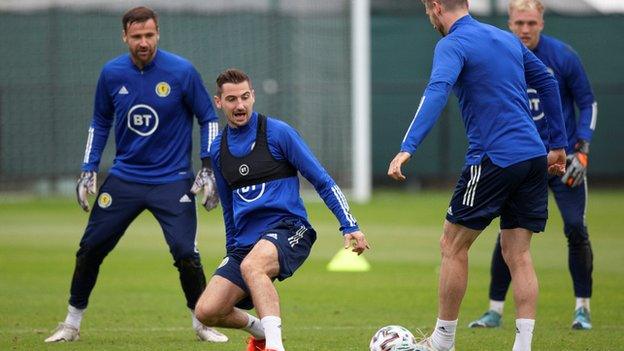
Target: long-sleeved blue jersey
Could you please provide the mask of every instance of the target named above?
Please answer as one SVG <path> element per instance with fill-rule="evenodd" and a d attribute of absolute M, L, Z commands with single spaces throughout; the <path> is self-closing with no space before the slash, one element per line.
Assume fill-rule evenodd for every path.
<path fill-rule="evenodd" d="M 431 77 L 414 118 L 403 140 L 401 150 L 412 154 L 435 123 L 446 103 L 451 87 L 458 96 L 469 144 L 465 163 L 469 165 L 479 164 L 486 154 L 497 166 L 503 167 L 546 154 L 545 149 L 531 117 L 526 89 L 527 83 L 538 91 L 546 113 L 554 117 L 548 120 L 551 148 L 564 148 L 567 143 L 556 81 L 548 72 L 546 66 L 512 34 L 474 20 L 469 14 L 455 22 L 447 35 L 438 42 L 435 49 Z"/>
<path fill-rule="evenodd" d="M 110 173 L 128 181 L 151 184 L 161 184 L 194 177 L 191 162 L 193 115 L 195 115 L 200 126 L 201 139 L 201 158 L 208 157 L 210 144 L 218 133 L 217 118 L 210 97 L 198 73 L 189 61 L 181 57 L 159 49 L 152 61 L 141 70 L 132 61 L 129 54 L 122 55 L 105 64 L 99 78 L 96 91 L 93 118 L 89 132 L 82 171 L 97 171 L 110 129 L 114 122 L 116 154 Z"/>
<path fill-rule="evenodd" d="M 210 153 L 223 212 L 226 231 L 226 244 L 228 251 L 237 248 L 246 248 L 256 243 L 262 232 L 272 227 L 285 217 L 298 217 L 308 224 L 307 213 L 300 195 L 300 185 L 298 176 L 286 177 L 233 190 L 224 178 L 220 163 L 220 152 L 222 133 L 213 140 Z M 348 203 L 341 190 L 313 154 L 296 131 L 286 123 L 272 118 L 267 118 L 267 139 L 269 151 L 274 159 L 287 161 L 312 184 L 327 206 L 333 213 L 340 223 L 340 230 L 344 233 L 350 233 L 359 230 L 357 222 L 350 212 Z M 227 137 L 230 153 L 235 157 L 242 157 L 250 153 L 256 142 L 258 123 L 258 114 L 254 112 L 245 126 L 234 128 L 228 126 Z"/>
<path fill-rule="evenodd" d="M 580 140 L 591 141 L 597 118 L 597 105 L 588 79 L 580 59 L 570 46 L 554 38 L 542 34 L 536 47 L 533 52 L 548 68 L 558 82 L 561 101 L 568 142 L 566 153 L 574 153 L 574 145 Z M 539 97 L 533 87 L 529 86 L 528 90 L 532 115 L 545 145 L 549 148 L 548 123 L 548 115 L 542 111 Z M 576 119 L 575 102 L 579 110 L 579 120 Z"/>

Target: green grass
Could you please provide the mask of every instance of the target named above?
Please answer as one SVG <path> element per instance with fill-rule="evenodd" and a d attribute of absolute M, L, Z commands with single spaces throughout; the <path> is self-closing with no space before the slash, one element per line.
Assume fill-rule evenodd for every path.
<path fill-rule="evenodd" d="M 0 200 L 0 350 L 242 350 L 245 333 L 225 329 L 231 341 L 224 345 L 206 344 L 195 341 L 176 272 L 159 227 L 149 213 L 143 214 L 130 228 L 117 247 L 105 260 L 81 329 L 80 342 L 58 345 L 46 345 L 42 341 L 65 315 L 75 252 L 87 218 L 71 199 Z M 443 192 L 378 193 L 371 204 L 352 208 L 373 248 L 366 256 L 373 268 L 368 273 L 329 273 L 324 267 L 342 244 L 335 220 L 322 203 L 309 203 L 308 210 L 319 236 L 311 257 L 293 278 L 278 284 L 283 309 L 283 336 L 288 350 L 367 350 L 369 339 L 380 326 L 398 323 L 412 330 L 418 328 L 429 331 L 435 321 L 437 305 L 438 238 L 451 190 Z M 534 339 L 534 350 L 624 350 L 624 209 L 624 192 L 594 192 L 590 196 L 588 221 L 594 250 L 594 297 L 592 301 L 593 330 L 588 332 L 571 331 L 570 326 L 574 301 L 567 265 L 567 250 L 560 217 L 552 202 L 550 221 L 545 234 L 538 235 L 533 242 L 533 256 L 540 281 L 538 316 Z M 461 310 L 457 340 L 457 350 L 511 350 L 514 338 L 514 307 L 510 298 L 505 308 L 503 328 L 495 330 L 469 330 L 465 325 L 486 310 L 490 256 L 497 231 L 488 228 L 471 249 L 469 286 Z M 224 254 L 224 238 L 220 212 L 200 213 L 199 245 L 206 271 L 209 276 Z"/>

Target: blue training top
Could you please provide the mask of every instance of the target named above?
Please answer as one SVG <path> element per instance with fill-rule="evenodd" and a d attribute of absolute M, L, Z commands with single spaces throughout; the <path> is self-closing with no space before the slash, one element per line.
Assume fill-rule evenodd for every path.
<path fill-rule="evenodd" d="M 226 246 L 228 251 L 238 248 L 246 248 L 256 243 L 260 238 L 261 233 L 272 227 L 286 217 L 297 217 L 309 225 L 306 211 L 300 195 L 300 185 L 298 176 L 287 177 L 238 189 L 231 189 L 223 175 L 219 164 L 222 133 L 213 140 L 210 153 L 223 212 L 226 231 Z M 340 223 L 340 230 L 345 234 L 359 230 L 357 222 L 351 214 L 347 201 L 341 190 L 315 157 L 295 129 L 284 122 L 267 117 L 267 141 L 270 154 L 277 160 L 286 160 L 304 177 L 310 182 Z M 258 114 L 254 112 L 245 126 L 234 128 L 228 126 L 227 137 L 230 153 L 235 157 L 242 157 L 250 153 L 255 144 L 258 124 Z"/>
<path fill-rule="evenodd" d="M 548 72 L 545 65 L 512 34 L 473 19 L 469 14 L 455 22 L 447 35 L 438 42 L 435 49 L 431 77 L 414 118 L 403 140 L 401 150 L 413 154 L 426 135 L 436 122 L 452 88 L 458 97 L 469 145 L 466 157 L 466 165 L 479 164 L 486 154 L 497 166 L 504 167 L 532 158 L 545 155 L 545 148 L 531 118 L 526 87 L 528 83 L 538 91 L 546 114 L 554 117 L 548 118 L 551 148 L 564 148 L 567 143 L 556 81 Z"/>
<path fill-rule="evenodd" d="M 193 115 L 195 115 L 200 126 L 201 158 L 208 157 L 210 143 L 218 133 L 217 118 L 211 100 L 199 74 L 188 60 L 163 50 L 158 49 L 154 59 L 141 70 L 132 61 L 129 54 L 122 55 L 106 63 L 100 75 L 95 96 L 94 113 L 89 132 L 82 171 L 98 171 L 101 156 L 107 140 L 110 128 L 114 124 L 116 155 L 110 173 L 128 181 L 151 184 L 163 184 L 194 177 L 191 162 Z"/>
<path fill-rule="evenodd" d="M 558 83 L 568 141 L 566 152 L 570 153 L 574 152 L 574 145 L 580 140 L 591 141 L 597 120 L 597 105 L 588 79 L 580 59 L 575 51 L 568 45 L 552 37 L 542 34 L 536 48 L 532 51 L 547 67 L 550 73 L 554 75 Z M 549 147 L 548 117 L 542 110 L 539 97 L 534 89 L 530 85 L 528 90 L 530 105 L 533 118 L 545 145 Z M 575 102 L 579 110 L 579 120 L 576 119 Z"/>

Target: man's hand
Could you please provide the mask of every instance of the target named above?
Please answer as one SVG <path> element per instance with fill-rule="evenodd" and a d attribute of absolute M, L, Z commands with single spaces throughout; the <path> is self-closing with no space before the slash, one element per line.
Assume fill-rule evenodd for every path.
<path fill-rule="evenodd" d="M 206 167 L 202 167 L 202 169 L 198 173 L 196 177 L 193 185 L 191 189 L 191 192 L 196 195 L 203 190 L 204 193 L 202 198 L 201 203 L 207 211 L 210 211 L 216 207 L 219 201 L 219 199 L 217 191 L 215 178 L 212 169 Z"/>
<path fill-rule="evenodd" d="M 566 165 L 567 169 L 560 180 L 569 187 L 575 187 L 583 183 L 587 170 L 588 163 L 589 143 L 582 140 L 575 145 L 575 153 L 568 156 Z"/>
<path fill-rule="evenodd" d="M 85 212 L 89 212 L 88 194 L 92 195 L 96 194 L 97 180 L 97 173 L 93 171 L 87 172 L 82 172 L 77 182 L 76 189 L 76 194 L 78 203 Z"/>
<path fill-rule="evenodd" d="M 344 248 L 347 249 L 350 247 L 354 248 L 351 250 L 359 255 L 363 253 L 367 249 L 371 249 L 366 239 L 364 234 L 360 231 L 356 231 L 344 235 Z"/>
<path fill-rule="evenodd" d="M 401 166 L 409 160 L 411 156 L 408 152 L 399 152 L 391 162 L 389 166 L 388 173 L 386 174 L 392 178 L 399 181 L 403 181 L 407 178 L 401 173 Z"/>
<path fill-rule="evenodd" d="M 547 156 L 548 172 L 549 174 L 554 175 L 560 176 L 564 174 L 566 169 L 566 155 L 565 151 L 562 147 L 561 149 L 556 149 L 550 150 Z"/>

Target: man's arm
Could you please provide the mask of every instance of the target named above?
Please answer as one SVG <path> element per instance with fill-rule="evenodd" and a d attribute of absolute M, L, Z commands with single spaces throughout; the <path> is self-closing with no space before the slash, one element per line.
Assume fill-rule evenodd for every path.
<path fill-rule="evenodd" d="M 565 148 L 567 145 L 567 139 L 557 80 L 549 73 L 546 66 L 529 50 L 519 41 L 518 41 L 523 51 L 526 84 L 537 90 L 548 125 L 549 135 L 548 172 L 552 174 L 561 175 L 565 172 Z"/>
<path fill-rule="evenodd" d="M 465 59 L 459 44 L 452 40 L 442 40 L 437 44 L 435 49 L 431 76 L 427 87 L 421 99 L 416 112 L 411 123 L 408 128 L 402 142 L 400 151 L 390 163 L 388 171 L 388 175 L 396 180 L 405 180 L 405 176 L 401 173 L 401 166 L 408 161 L 411 156 L 435 124 L 447 102 L 448 96 L 460 73 L 463 67 Z"/>
<path fill-rule="evenodd" d="M 341 190 L 332 178 L 323 167 L 297 132 L 293 128 L 282 122 L 276 121 L 278 127 L 276 135 L 274 139 L 278 144 L 280 153 L 287 160 L 312 184 L 325 203 L 340 223 L 340 230 L 343 232 L 345 248 L 352 246 L 354 252 L 360 254 L 369 247 L 363 234 L 360 230 L 357 221 L 351 213 L 349 205 L 346 198 Z"/>
<path fill-rule="evenodd" d="M 588 79 L 579 57 L 570 48 L 565 73 L 565 82 L 568 88 L 571 92 L 574 100 L 579 110 L 579 117 L 576 132 L 576 141 L 574 147 L 574 153 L 567 157 L 567 169 L 562 178 L 562 182 L 571 187 L 575 187 L 583 183 L 587 170 L 589 154 L 589 146 L 596 124 L 598 111 L 596 102 Z"/>
<path fill-rule="evenodd" d="M 205 209 L 209 211 L 215 208 L 219 200 L 218 197 L 214 177 L 212 173 L 210 158 L 210 146 L 218 134 L 218 118 L 216 114 L 209 95 L 198 72 L 191 65 L 185 85 L 185 89 L 184 100 L 196 117 L 200 126 L 200 156 L 202 160 L 202 167 L 198 173 L 191 191 L 195 194 L 203 191 L 201 202 Z"/>
<path fill-rule="evenodd" d="M 598 110 L 596 101 L 590 85 L 589 80 L 580 59 L 577 54 L 571 51 L 568 57 L 566 71 L 565 82 L 572 94 L 575 103 L 579 110 L 579 117 L 577 125 L 577 139 L 586 141 L 588 143 L 590 142 L 597 123 L 597 116 Z"/>
<path fill-rule="evenodd" d="M 83 162 L 81 169 L 81 173 L 76 186 L 76 194 L 78 203 L 85 212 L 89 212 L 88 194 L 94 195 L 97 191 L 97 174 L 102 153 L 103 153 L 114 118 L 114 106 L 111 98 L 107 91 L 104 71 L 102 71 L 97 84 L 94 102 L 94 109 L 92 121 L 88 131 L 88 135 Z"/>

